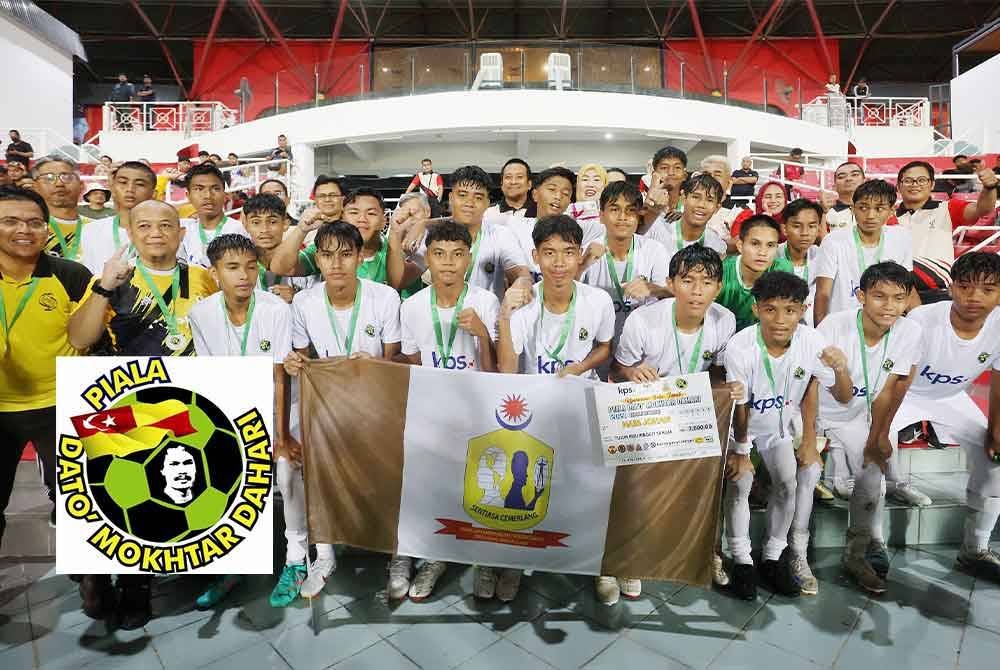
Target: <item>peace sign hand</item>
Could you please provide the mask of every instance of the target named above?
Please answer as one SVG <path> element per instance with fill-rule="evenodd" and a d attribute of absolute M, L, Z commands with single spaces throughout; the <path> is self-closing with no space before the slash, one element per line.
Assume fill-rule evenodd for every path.
<path fill-rule="evenodd" d="M 101 287 L 107 290 L 113 290 L 125 283 L 131 275 L 132 269 L 125 256 L 127 245 L 122 245 L 104 265 L 101 277 L 99 282 Z"/>

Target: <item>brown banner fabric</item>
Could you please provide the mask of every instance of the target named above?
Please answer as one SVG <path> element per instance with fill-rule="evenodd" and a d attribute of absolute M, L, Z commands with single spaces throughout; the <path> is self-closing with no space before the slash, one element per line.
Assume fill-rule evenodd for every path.
<path fill-rule="evenodd" d="M 308 361 L 301 375 L 301 424 L 303 437 L 304 469 L 309 535 L 312 542 L 343 543 L 357 538 L 357 546 L 386 553 L 395 553 L 403 471 L 403 438 L 409 382 L 408 365 L 337 358 Z"/>
<path fill-rule="evenodd" d="M 618 467 L 615 478 L 601 574 L 628 577 L 661 579 L 708 587 L 711 581 L 711 559 L 719 534 L 722 481 L 722 459 L 704 458 Z M 721 444 L 727 446 L 732 405 L 728 390 L 714 390 L 714 400 Z"/>

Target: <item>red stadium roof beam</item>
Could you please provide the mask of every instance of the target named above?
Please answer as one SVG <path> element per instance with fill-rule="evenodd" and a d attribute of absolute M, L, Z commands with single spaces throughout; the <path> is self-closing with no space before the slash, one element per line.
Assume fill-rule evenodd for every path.
<path fill-rule="evenodd" d="M 340 0 L 339 7 L 332 31 L 330 42 L 324 62 L 323 73 L 320 85 L 321 90 L 326 91 L 328 82 L 331 74 L 336 45 L 340 35 L 346 11 L 348 4 L 348 0 Z"/>
<path fill-rule="evenodd" d="M 695 0 L 688 0 L 688 5 L 692 20 L 693 27 L 701 48 L 705 68 L 713 94 L 718 95 L 720 92 L 707 44 L 701 25 L 698 11 Z"/>
<path fill-rule="evenodd" d="M 227 0 L 218 0 L 216 7 L 205 42 L 202 48 L 202 53 L 194 73 L 194 78 L 190 92 L 192 98 L 197 98 L 199 91 L 199 86 L 203 81 L 204 68 L 207 62 L 208 57 L 211 52 L 213 44 L 222 16 L 227 4 Z"/>
<path fill-rule="evenodd" d="M 291 73 L 302 87 L 304 91 L 312 91 L 314 86 L 310 81 L 311 78 L 294 53 L 282 32 L 274 22 L 259 0 L 248 0 L 249 4 L 278 42 L 285 54 L 292 64 Z"/>
<path fill-rule="evenodd" d="M 131 5 L 152 35 L 156 38 L 179 87 L 185 98 L 189 97 L 188 89 L 185 86 L 177 66 L 163 36 L 140 6 L 136 0 L 129 0 L 129 4 Z"/>
<path fill-rule="evenodd" d="M 827 69 L 828 74 L 836 74 L 836 70 L 832 60 L 830 54 L 823 31 L 819 16 L 815 7 L 814 0 L 804 0 L 818 40 L 821 48 L 821 52 Z"/>
<path fill-rule="evenodd" d="M 849 75 L 844 85 L 844 91 L 848 90 L 860 65 L 863 57 L 866 51 L 873 39 L 874 34 L 885 20 L 896 4 L 897 0 L 890 0 L 888 4 L 875 22 L 866 32 L 865 38 L 858 50 L 856 58 Z"/>
<path fill-rule="evenodd" d="M 772 4 L 761 18 L 751 35 L 749 36 L 740 53 L 729 68 L 729 79 L 733 81 L 744 65 L 751 49 L 760 38 L 762 34 L 774 17 L 784 0 L 773 0 Z"/>

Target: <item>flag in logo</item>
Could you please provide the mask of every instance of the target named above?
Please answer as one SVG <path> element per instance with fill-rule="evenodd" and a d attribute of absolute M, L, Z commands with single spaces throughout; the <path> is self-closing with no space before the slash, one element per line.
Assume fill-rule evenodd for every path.
<path fill-rule="evenodd" d="M 187 406 L 179 400 L 167 400 L 159 403 L 139 403 L 71 417 L 72 422 L 90 459 L 108 455 L 123 457 L 135 452 L 156 447 L 168 432 L 177 437 L 197 432 L 191 423 Z"/>

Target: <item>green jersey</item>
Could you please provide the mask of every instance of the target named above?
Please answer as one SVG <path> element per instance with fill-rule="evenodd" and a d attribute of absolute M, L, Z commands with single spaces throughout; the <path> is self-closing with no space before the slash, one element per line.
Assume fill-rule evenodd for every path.
<path fill-rule="evenodd" d="M 730 310 L 736 318 L 736 330 L 738 331 L 757 322 L 752 310 L 754 300 L 751 291 L 751 287 L 747 287 L 742 280 L 740 269 L 740 255 L 725 257 L 723 264 L 722 289 L 715 301 Z M 790 261 L 784 258 L 778 257 L 767 270 L 794 273 L 794 268 Z"/>
<path fill-rule="evenodd" d="M 365 279 L 382 284 L 388 284 L 387 271 L 387 263 L 388 241 L 386 237 L 382 235 L 380 249 L 373 257 L 363 260 L 357 270 L 357 277 Z M 311 244 L 299 253 L 299 261 L 307 270 L 308 274 L 319 274 L 315 259 L 316 253 L 316 244 Z M 401 293 L 404 298 L 409 296 L 423 288 L 422 282 L 418 279 L 411 286 L 404 289 Z"/>

